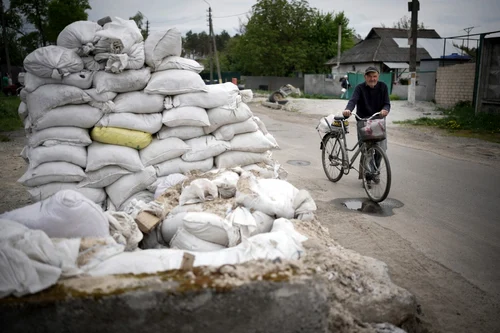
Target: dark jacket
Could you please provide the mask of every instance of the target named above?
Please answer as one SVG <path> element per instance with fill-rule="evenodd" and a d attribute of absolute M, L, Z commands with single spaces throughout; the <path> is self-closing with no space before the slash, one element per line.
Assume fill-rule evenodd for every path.
<path fill-rule="evenodd" d="M 390 102 L 387 85 L 383 82 L 379 81 L 374 88 L 370 88 L 365 82 L 357 85 L 352 96 L 347 105 L 346 110 L 354 111 L 352 110 L 357 106 L 357 115 L 362 118 L 367 118 L 383 109 L 390 111 Z"/>

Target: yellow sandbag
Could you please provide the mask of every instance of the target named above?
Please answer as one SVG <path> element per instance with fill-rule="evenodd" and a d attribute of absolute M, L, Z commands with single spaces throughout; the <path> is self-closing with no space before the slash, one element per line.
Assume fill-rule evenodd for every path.
<path fill-rule="evenodd" d="M 91 132 L 91 138 L 95 141 L 102 143 L 112 144 L 130 147 L 140 150 L 148 146 L 152 141 L 152 134 L 140 131 L 127 129 L 112 127 L 94 127 Z"/>

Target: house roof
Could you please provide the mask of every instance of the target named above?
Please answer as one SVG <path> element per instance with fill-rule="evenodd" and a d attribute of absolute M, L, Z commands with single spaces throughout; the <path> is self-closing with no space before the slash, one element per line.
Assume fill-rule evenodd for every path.
<path fill-rule="evenodd" d="M 384 28 L 372 28 L 368 34 L 366 39 L 357 44 L 352 48 L 343 53 L 339 62 L 345 64 L 375 62 L 409 62 L 409 49 L 400 47 L 393 38 L 401 38 L 408 39 L 408 31 L 404 29 Z M 440 37 L 435 30 L 428 29 L 418 30 L 418 38 L 432 38 L 439 39 Z M 417 46 L 417 61 L 423 58 L 431 58 L 430 54 L 423 48 Z M 336 64 L 337 59 L 333 58 L 325 64 L 331 65 Z"/>

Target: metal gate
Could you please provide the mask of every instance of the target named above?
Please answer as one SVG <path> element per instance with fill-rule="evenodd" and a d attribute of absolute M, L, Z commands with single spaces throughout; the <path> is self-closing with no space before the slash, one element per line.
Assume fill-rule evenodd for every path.
<path fill-rule="evenodd" d="M 351 87 L 349 90 L 349 96 L 353 96 L 352 95 L 356 86 L 360 83 L 365 82 L 364 75 L 365 74 L 355 73 L 348 73 L 348 79 L 351 85 Z M 392 73 L 381 73 L 378 80 L 383 82 L 387 85 L 389 92 L 389 96 L 392 92 Z"/>

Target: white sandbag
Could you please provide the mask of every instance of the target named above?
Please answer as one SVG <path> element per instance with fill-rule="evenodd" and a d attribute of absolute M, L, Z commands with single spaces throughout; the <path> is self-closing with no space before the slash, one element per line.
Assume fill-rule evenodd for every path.
<path fill-rule="evenodd" d="M 114 100 L 114 99 L 118 94 L 114 92 L 108 92 L 98 93 L 95 88 L 91 88 L 83 91 L 88 94 L 91 98 L 93 101 L 100 102 L 108 102 Z"/>
<path fill-rule="evenodd" d="M 95 71 L 104 70 L 105 68 L 105 64 L 103 63 L 99 63 L 99 62 L 95 60 L 94 56 L 85 56 L 81 58 L 84 64 L 84 69 L 91 71 Z"/>
<path fill-rule="evenodd" d="M 188 70 L 198 73 L 203 72 L 204 66 L 196 61 L 192 59 L 185 58 L 178 56 L 169 56 L 164 58 L 161 62 L 154 70 L 159 71 L 175 69 Z"/>
<path fill-rule="evenodd" d="M 157 178 L 157 181 L 149 186 L 148 186 L 147 190 L 154 192 L 154 199 L 156 199 L 161 195 L 167 190 L 172 187 L 177 185 L 177 184 L 181 183 L 187 179 L 186 175 L 180 174 L 173 174 L 166 176 Z"/>
<path fill-rule="evenodd" d="M 143 238 L 143 234 L 139 229 L 137 224 L 131 216 L 123 212 L 105 212 L 106 217 L 108 218 L 110 234 L 117 243 L 125 246 L 125 251 L 132 251 L 137 249 L 139 243 Z"/>
<path fill-rule="evenodd" d="M 129 147 L 93 142 L 88 148 L 88 154 L 86 172 L 94 171 L 106 166 L 114 165 L 119 166 L 133 172 L 139 171 L 144 169 L 137 150 Z"/>
<path fill-rule="evenodd" d="M 154 199 L 152 193 L 146 190 L 142 190 L 136 193 L 135 193 L 128 198 L 118 207 L 117 206 L 117 211 L 123 211 L 127 213 L 135 218 L 142 209 L 137 210 L 137 203 L 141 203 L 142 205 L 146 205 L 151 203 Z M 112 200 L 107 200 L 110 201 Z"/>
<path fill-rule="evenodd" d="M 257 153 L 262 153 L 268 150 L 280 148 L 268 140 L 260 130 L 254 132 L 235 135 L 233 139 L 230 141 L 231 149 L 234 151 L 241 151 Z"/>
<path fill-rule="evenodd" d="M 117 207 L 121 206 L 124 201 L 134 194 L 142 190 L 146 190 L 149 185 L 153 183 L 156 179 L 156 172 L 153 166 L 150 166 L 141 171 L 126 175 L 122 177 L 107 187 L 105 188 L 106 192 L 113 203 Z"/>
<path fill-rule="evenodd" d="M 234 246 L 245 240 L 249 238 L 253 232 L 257 229 L 256 222 L 250 210 L 244 207 L 238 207 L 232 210 L 227 214 L 226 218 L 234 228 L 237 233 L 231 240 L 229 246 Z"/>
<path fill-rule="evenodd" d="M 18 115 L 23 122 L 28 115 L 28 111 L 27 104 L 25 102 L 21 102 L 19 105 L 18 110 Z"/>
<path fill-rule="evenodd" d="M 33 122 L 32 125 L 33 129 L 40 130 L 52 127 L 76 127 L 88 129 L 94 127 L 103 116 L 103 112 L 99 109 L 86 104 L 81 104 L 79 105 L 67 105 L 55 108 L 45 113 L 44 116 Z"/>
<path fill-rule="evenodd" d="M 106 114 L 100 119 L 96 125 L 98 127 L 110 127 L 121 128 L 145 132 L 148 133 L 153 134 L 157 132 L 161 129 L 162 123 L 162 115 L 159 113 L 142 114 L 128 113 L 109 113 L 111 114 Z"/>
<path fill-rule="evenodd" d="M 238 189 L 235 197 L 236 203 L 250 209 L 257 210 L 269 215 L 278 218 L 282 217 L 287 218 L 294 218 L 295 214 L 295 210 L 293 204 L 295 197 L 298 194 L 299 190 L 289 183 L 285 181 L 276 179 L 258 179 L 254 176 L 250 174 L 242 174 L 238 183 Z"/>
<path fill-rule="evenodd" d="M 262 233 L 266 233 L 270 232 L 273 226 L 274 218 L 262 212 L 258 211 L 255 211 L 251 214 L 254 218 L 256 226 L 256 228 L 251 234 L 251 236 Z"/>
<path fill-rule="evenodd" d="M 217 186 L 208 179 L 200 178 L 192 181 L 189 185 L 182 189 L 182 192 L 179 198 L 179 205 L 185 205 L 198 203 L 213 200 L 218 197 L 218 191 Z"/>
<path fill-rule="evenodd" d="M 110 166 L 105 166 L 94 171 L 90 171 L 85 173 L 85 177 L 78 185 L 78 187 L 98 188 L 102 188 L 106 187 L 110 185 L 125 175 L 132 173 L 131 171 L 115 165 L 108 165 Z"/>
<path fill-rule="evenodd" d="M 201 203 L 197 204 L 185 205 L 184 206 L 178 205 L 173 208 L 170 212 L 169 215 L 174 215 L 182 213 L 195 212 L 202 212 L 206 209 L 204 209 L 204 205 Z"/>
<path fill-rule="evenodd" d="M 210 125 L 207 113 L 205 109 L 199 107 L 191 106 L 185 106 L 163 111 L 162 116 L 162 123 L 168 127 L 189 126 L 194 126 L 201 127 Z"/>
<path fill-rule="evenodd" d="M 244 103 L 240 103 L 236 110 L 231 110 L 224 107 L 219 107 L 207 110 L 207 112 L 210 122 L 210 126 L 204 128 L 205 133 L 207 134 L 211 133 L 220 127 L 224 125 L 236 123 L 244 121 L 248 119 L 253 115 L 249 107 Z"/>
<path fill-rule="evenodd" d="M 87 89 L 91 87 L 93 79 L 94 72 L 88 71 L 80 71 L 82 72 L 73 73 L 63 77 L 62 79 L 44 78 L 28 72 L 25 76 L 25 81 L 24 85 L 27 92 L 32 92 L 41 86 L 49 84 L 61 84 L 65 85 L 74 86 L 81 89 Z"/>
<path fill-rule="evenodd" d="M 79 21 L 73 22 L 66 26 L 59 34 L 56 42 L 58 46 L 61 46 L 74 51 L 80 56 L 88 55 L 93 48 L 87 44 L 92 45 L 96 43 L 100 37 L 95 34 L 103 28 L 94 21 Z"/>
<path fill-rule="evenodd" d="M 171 127 L 163 126 L 157 134 L 157 138 L 161 140 L 172 137 L 178 138 L 182 140 L 187 140 L 205 135 L 203 127 L 197 126 L 181 126 Z"/>
<path fill-rule="evenodd" d="M 109 227 L 108 220 L 100 207 L 80 193 L 70 190 L 63 190 L 56 193 L 48 199 L 0 215 L 0 218 L 7 219 L 18 222 L 31 229 L 42 230 L 50 237 L 58 238 L 99 237 L 105 237 L 109 235 Z"/>
<path fill-rule="evenodd" d="M 287 171 L 283 169 L 279 163 L 273 162 L 271 165 L 262 163 L 260 164 L 252 164 L 241 167 L 245 171 L 249 171 L 253 174 L 259 178 L 272 178 L 286 180 L 288 175 Z"/>
<path fill-rule="evenodd" d="M 58 46 L 51 45 L 49 46 L 41 47 L 30 53 L 24 60 L 23 64 L 26 71 L 41 77 L 48 78 L 60 79 L 68 74 L 82 71 L 84 66 L 81 58 L 74 51 Z"/>
<path fill-rule="evenodd" d="M 52 162 L 66 162 L 71 163 L 85 169 L 87 162 L 87 151 L 85 147 L 65 145 L 55 145 L 57 146 L 45 147 L 41 146 L 34 148 L 28 148 L 26 152 L 26 156 L 29 161 L 29 167 L 32 169 L 43 163 Z"/>
<path fill-rule="evenodd" d="M 182 41 L 181 32 L 176 28 L 172 28 L 165 31 L 154 31 L 149 34 L 145 42 L 145 61 L 147 65 L 155 69 L 159 67 L 164 59 L 169 56 L 180 56 L 182 51 Z"/>
<path fill-rule="evenodd" d="M 244 90 L 240 90 L 240 94 L 242 102 L 245 103 L 250 103 L 253 99 L 253 91 L 250 89 L 242 89 Z"/>
<path fill-rule="evenodd" d="M 125 51 L 128 56 L 128 61 L 126 65 L 125 69 L 139 69 L 143 67 L 145 63 L 145 58 L 144 43 L 142 40 L 141 42 L 134 44 L 130 49 L 126 50 Z"/>
<path fill-rule="evenodd" d="M 193 251 L 200 252 L 205 252 L 221 250 L 227 247 L 221 245 L 203 240 L 193 235 L 181 227 L 177 231 L 173 237 L 169 244 L 172 249 L 180 249 Z"/>
<path fill-rule="evenodd" d="M 35 122 L 46 114 L 50 110 L 60 106 L 71 104 L 83 104 L 91 101 L 91 97 L 81 89 L 76 87 L 57 84 L 48 84 L 40 87 L 33 92 L 27 95 L 27 102 L 26 102 L 32 122 Z"/>
<path fill-rule="evenodd" d="M 215 160 L 211 157 L 205 160 L 193 162 L 187 162 L 179 158 L 172 159 L 155 165 L 156 172 L 158 177 L 165 176 L 176 173 L 184 173 L 197 170 L 201 172 L 205 172 L 210 170 L 213 166 L 213 160 Z"/>
<path fill-rule="evenodd" d="M 239 179 L 239 175 L 232 171 L 224 171 L 217 176 L 212 182 L 217 186 L 219 193 L 221 197 L 226 199 L 234 197 L 236 190 L 237 183 Z"/>
<path fill-rule="evenodd" d="M 309 192 L 305 190 L 300 190 L 294 199 L 293 206 L 295 210 L 295 218 L 302 220 L 309 221 L 314 219 L 314 213 L 317 209 L 315 202 Z"/>
<path fill-rule="evenodd" d="M 185 141 L 187 145 L 188 145 L 192 148 L 181 156 L 182 160 L 189 162 L 204 160 L 211 157 L 217 156 L 231 149 L 231 147 L 229 143 L 225 141 L 220 141 L 216 139 L 211 135 L 206 135 L 201 137 L 195 138 Z"/>
<path fill-rule="evenodd" d="M 27 103 L 27 99 L 28 93 L 26 90 L 26 89 L 22 88 L 19 94 L 19 96 L 22 102 Z"/>
<path fill-rule="evenodd" d="M 100 37 L 101 39 L 105 39 L 116 42 L 119 42 L 121 46 L 121 51 L 116 53 L 121 53 L 131 48 L 135 44 L 143 41 L 143 37 L 140 30 L 137 26 L 136 22 L 132 20 L 127 20 L 117 17 L 113 17 L 111 22 L 105 24 L 102 30 L 96 32 L 96 36 Z"/>
<path fill-rule="evenodd" d="M 164 109 L 163 105 L 164 97 L 160 95 L 152 95 L 146 94 L 142 91 L 136 91 L 116 95 L 118 96 L 113 100 L 114 106 L 113 112 L 122 113 L 134 113 L 138 114 L 149 113 L 155 113 L 160 112 Z"/>
<path fill-rule="evenodd" d="M 215 157 L 214 161 L 216 168 L 220 169 L 225 168 L 229 168 L 239 166 L 244 166 L 257 163 L 262 163 L 271 164 L 272 162 L 270 157 L 268 153 L 256 153 L 236 151 L 229 151 L 219 155 Z"/>
<path fill-rule="evenodd" d="M 280 219 L 276 219 L 273 223 L 273 226 L 271 230 L 272 233 L 281 232 L 285 233 L 289 235 L 298 242 L 301 243 L 307 240 L 308 238 L 297 231 L 295 229 L 293 224 L 290 220 L 283 218 L 278 218 Z"/>
<path fill-rule="evenodd" d="M 188 232 L 198 238 L 206 241 L 227 247 L 229 244 L 229 239 L 228 232 L 231 233 L 233 229 L 231 223 L 225 219 L 215 214 L 204 212 L 189 212 L 184 215 L 183 220 L 183 228 Z"/>
<path fill-rule="evenodd" d="M 166 138 L 168 139 L 161 140 L 153 139 L 152 143 L 143 149 L 139 152 L 141 160 L 144 166 L 154 165 L 180 156 L 191 149 L 189 145 L 177 138 Z"/>
<path fill-rule="evenodd" d="M 28 141 L 28 145 L 31 147 L 35 147 L 43 145 L 46 146 L 53 146 L 61 144 L 71 145 L 76 146 L 87 146 L 93 143 L 87 130 L 82 128 L 72 127 L 53 127 L 38 131 L 29 136 Z"/>
<path fill-rule="evenodd" d="M 213 132 L 212 135 L 214 135 L 216 139 L 220 140 L 224 140 L 228 141 L 233 139 L 235 135 L 246 133 L 250 133 L 258 131 L 259 128 L 255 121 L 251 118 L 244 120 L 246 121 L 226 125 L 222 126 Z"/>
<path fill-rule="evenodd" d="M 30 188 L 27 190 L 31 196 L 31 200 L 35 202 L 48 198 L 59 191 L 64 190 L 72 190 L 80 193 L 95 203 L 101 206 L 105 203 L 106 199 L 106 194 L 103 189 L 91 188 L 78 188 L 77 185 L 79 183 L 51 183 L 44 185 Z"/>
<path fill-rule="evenodd" d="M 259 117 L 255 116 L 253 118 L 255 122 L 256 122 L 259 127 L 259 128 L 266 136 L 269 133 L 265 125 L 261 120 Z"/>
<path fill-rule="evenodd" d="M 278 144 L 276 140 L 272 134 L 271 133 L 267 133 L 266 135 L 265 133 L 265 136 L 271 143 L 274 147 L 277 147 L 274 149 L 280 149 Z"/>
<path fill-rule="evenodd" d="M 81 273 L 76 266 L 77 257 L 80 243 L 80 239 L 66 239 L 54 242 L 42 231 L 29 229 L 17 222 L 4 219 L 0 221 L 0 271 L 2 272 L 0 280 L 0 298 L 12 295 L 18 297 L 39 292 L 55 284 L 61 276 Z"/>
<path fill-rule="evenodd" d="M 180 212 L 182 213 L 172 214 L 173 213 L 168 214 L 166 218 L 162 221 L 161 226 L 161 234 L 164 241 L 168 243 L 172 240 L 173 236 L 177 233 L 178 229 L 182 227 L 184 223 L 183 219 L 187 212 Z"/>
<path fill-rule="evenodd" d="M 199 74 L 191 71 L 172 69 L 153 73 L 150 80 L 145 89 L 145 92 L 149 94 L 175 95 L 193 92 L 199 92 L 207 90 L 205 83 Z"/>
<path fill-rule="evenodd" d="M 26 186 L 33 187 L 55 182 L 78 182 L 85 178 L 85 174 L 80 166 L 66 162 L 45 162 L 34 168 L 29 168 L 18 180 L 18 182 Z"/>
<path fill-rule="evenodd" d="M 167 96 L 165 99 L 165 108 L 170 109 L 174 107 L 187 106 L 196 106 L 207 109 L 224 106 L 229 109 L 236 109 L 241 99 L 239 96 L 239 90 L 237 86 L 230 82 L 220 84 L 206 85 L 206 92 L 194 92 L 173 96 Z"/>
<path fill-rule="evenodd" d="M 129 57 L 127 54 L 123 54 L 99 53 L 94 58 L 95 60 L 100 61 L 106 60 L 106 64 L 104 70 L 108 72 L 116 74 L 124 71 L 128 63 Z"/>
<path fill-rule="evenodd" d="M 102 71 L 97 72 L 94 76 L 93 82 L 93 86 L 96 90 L 97 93 L 101 93 L 110 91 L 113 92 L 122 93 L 141 90 L 145 88 L 151 77 L 150 68 L 146 67 L 145 68 L 136 70 L 126 70 L 121 73 L 115 74 Z"/>

